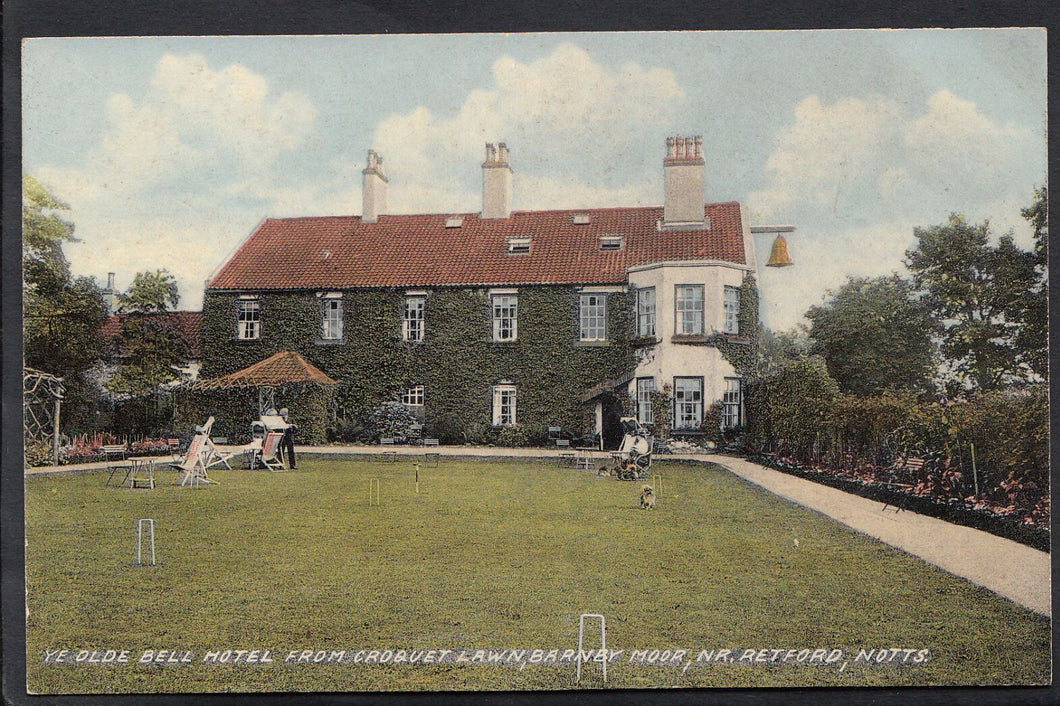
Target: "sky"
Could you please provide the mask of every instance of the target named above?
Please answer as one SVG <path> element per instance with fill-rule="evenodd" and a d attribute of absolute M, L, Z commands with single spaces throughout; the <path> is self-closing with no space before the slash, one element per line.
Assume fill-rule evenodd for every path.
<path fill-rule="evenodd" d="M 23 43 L 23 169 L 69 205 L 78 241 L 64 246 L 74 274 L 105 280 L 114 271 L 118 290 L 127 288 L 136 272 L 167 268 L 179 282 L 182 310 L 201 307 L 203 285 L 264 217 L 360 214 L 362 171 L 369 148 L 383 155 L 390 180 L 389 213 L 472 213 L 481 209 L 481 166 L 486 142 L 506 141 L 511 150 L 515 209 L 661 205 L 666 136 L 702 134 L 706 164 L 705 201 L 741 201 L 753 225 L 792 224 L 798 229 L 787 238 L 794 267 L 764 269 L 773 236 L 756 235 L 763 322 L 777 331 L 791 328 L 848 278 L 903 273 L 904 252 L 915 244 L 914 227 L 941 224 L 955 211 L 1030 246 L 1030 230 L 1019 214 L 1046 179 L 1046 34 L 1042 29 L 964 29 L 273 37 L 36 38 Z"/>

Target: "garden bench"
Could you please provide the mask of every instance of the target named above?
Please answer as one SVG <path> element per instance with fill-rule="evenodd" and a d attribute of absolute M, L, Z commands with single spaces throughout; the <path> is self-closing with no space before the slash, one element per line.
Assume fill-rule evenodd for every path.
<path fill-rule="evenodd" d="M 877 482 L 878 485 L 893 491 L 901 491 L 911 489 L 914 485 L 907 483 L 901 482 L 897 480 L 898 474 L 919 473 L 924 467 L 926 463 L 926 459 L 915 457 L 906 457 L 891 465 L 887 470 L 890 480 Z M 885 511 L 892 503 L 889 501 L 884 503 L 883 507 L 880 511 Z M 894 505 L 897 512 L 901 512 L 904 508 L 899 505 Z"/>
<path fill-rule="evenodd" d="M 124 469 L 124 463 L 116 463 L 125 461 L 127 452 L 127 444 L 117 444 L 103 445 L 101 449 L 107 461 L 109 473 L 105 486 L 109 486 L 114 475 L 118 472 Z"/>
<path fill-rule="evenodd" d="M 424 467 L 438 467 L 440 460 L 440 453 L 425 453 L 424 456 L 424 462 L 423 460 Z"/>
<path fill-rule="evenodd" d="M 381 450 L 381 460 L 390 462 L 397 460 L 397 452 L 393 450 Z M 381 447 L 393 447 L 396 443 L 394 437 L 384 437 L 379 439 Z"/>
<path fill-rule="evenodd" d="M 423 446 L 438 447 L 439 445 L 439 439 L 435 438 L 423 438 Z"/>

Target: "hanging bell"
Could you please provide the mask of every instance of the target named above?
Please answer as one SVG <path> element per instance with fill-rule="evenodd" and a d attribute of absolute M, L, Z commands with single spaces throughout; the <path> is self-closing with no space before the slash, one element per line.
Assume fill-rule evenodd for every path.
<path fill-rule="evenodd" d="M 793 263 L 789 255 L 786 240 L 782 234 L 778 234 L 772 246 L 770 255 L 766 265 L 768 267 L 784 267 L 792 265 Z"/>

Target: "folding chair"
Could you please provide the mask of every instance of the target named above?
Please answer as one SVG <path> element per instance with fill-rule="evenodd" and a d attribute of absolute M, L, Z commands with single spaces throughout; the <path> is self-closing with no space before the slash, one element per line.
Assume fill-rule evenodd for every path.
<path fill-rule="evenodd" d="M 109 472 L 105 487 L 109 487 L 113 477 L 117 473 L 123 470 L 127 470 L 125 463 L 127 448 L 125 444 L 120 444 L 106 445 L 102 446 L 102 450 L 105 455 L 108 465 Z M 123 486 L 128 477 L 128 471 L 122 484 Z"/>
<path fill-rule="evenodd" d="M 258 458 L 258 462 L 270 471 L 282 471 L 287 469 L 284 463 L 279 457 L 278 453 L 281 440 L 283 436 L 283 432 L 268 432 L 262 444 L 261 454 Z"/>
<path fill-rule="evenodd" d="M 206 435 L 199 433 L 194 436 L 183 460 L 178 463 L 172 463 L 171 466 L 180 470 L 183 474 L 180 485 L 184 486 L 190 481 L 192 486 L 201 483 L 214 483 L 207 476 L 206 459 L 209 453 L 206 447 L 209 440 Z"/>

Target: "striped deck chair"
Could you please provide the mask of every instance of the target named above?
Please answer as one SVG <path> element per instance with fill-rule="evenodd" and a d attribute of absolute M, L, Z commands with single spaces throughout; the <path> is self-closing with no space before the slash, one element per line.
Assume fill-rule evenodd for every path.
<path fill-rule="evenodd" d="M 210 453 L 208 446 L 208 437 L 202 433 L 194 435 L 190 443 L 187 452 L 181 462 L 169 464 L 183 473 L 180 485 L 184 486 L 190 482 L 192 486 L 202 483 L 214 483 L 207 476 L 207 467 L 206 463 Z"/>
<path fill-rule="evenodd" d="M 281 440 L 283 436 L 283 432 L 277 432 L 269 431 L 266 435 L 263 441 L 261 451 L 258 460 L 260 464 L 270 471 L 280 471 L 287 470 L 284 461 L 279 458 L 278 453 Z"/>

